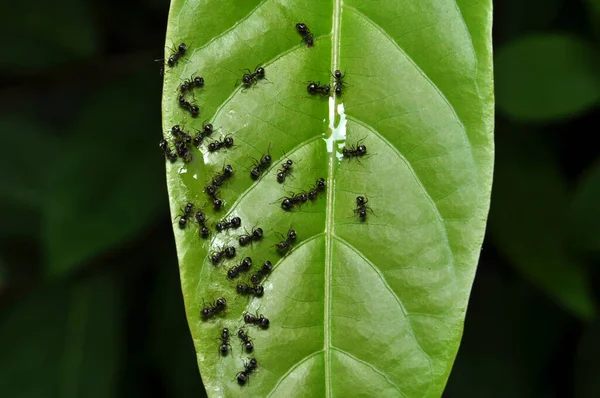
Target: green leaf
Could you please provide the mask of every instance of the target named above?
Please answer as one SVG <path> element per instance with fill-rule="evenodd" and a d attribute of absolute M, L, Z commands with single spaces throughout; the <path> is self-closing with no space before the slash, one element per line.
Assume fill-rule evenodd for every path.
<path fill-rule="evenodd" d="M 521 36 L 525 33 L 538 31 L 547 28 L 556 19 L 564 5 L 564 0 L 530 0 L 526 2 L 519 0 L 505 0 L 500 7 L 496 8 L 496 19 L 503 21 L 496 25 L 496 43 L 509 39 Z"/>
<path fill-rule="evenodd" d="M 187 326 L 183 305 L 183 299 L 180 288 L 177 267 L 174 259 L 165 259 L 159 271 L 149 307 L 153 309 L 150 313 L 150 325 L 148 333 L 148 338 L 152 362 L 155 368 L 159 370 L 167 396 L 182 398 L 199 398 L 207 395 L 203 390 L 201 381 L 197 376 L 193 344 Z"/>
<path fill-rule="evenodd" d="M 21 116 L 2 114 L 0 118 L 0 130 L 16 134 L 0 134 L 0 147 L 11 148 L 0 159 L 0 211 L 0 217 L 3 221 L 0 225 L 0 237 L 4 240 L 20 236 L 33 237 L 39 236 L 39 214 L 44 192 L 45 172 L 36 166 L 36 162 L 47 164 L 51 154 L 54 150 L 54 141 L 51 130 Z M 27 145 L 22 144 L 27 141 Z"/>
<path fill-rule="evenodd" d="M 110 249 L 133 237 L 146 226 L 151 224 L 163 202 L 161 183 L 151 173 L 160 173 L 155 146 L 143 141 L 153 133 L 159 135 L 156 126 L 159 120 L 148 115 L 152 102 L 152 86 L 148 87 L 148 74 L 133 78 L 104 88 L 85 101 L 86 106 L 69 134 L 62 139 L 60 147 L 54 152 L 54 160 L 49 167 L 48 192 L 44 200 L 44 244 L 48 257 L 47 272 L 50 276 L 67 272 L 97 254 Z M 123 168 L 122 161 L 135 155 L 135 160 Z"/>
<path fill-rule="evenodd" d="M 574 372 L 575 398 L 590 398 L 597 397 L 600 393 L 600 381 L 597 376 L 600 371 L 600 363 L 598 360 L 600 353 L 600 342 L 598 338 L 600 331 L 600 321 L 597 320 L 593 323 L 587 325 L 579 341 L 575 358 Z"/>
<path fill-rule="evenodd" d="M 557 34 L 535 35 L 515 40 L 499 50 L 496 59 L 497 102 L 500 109 L 513 119 L 532 121 L 545 121 L 566 118 L 582 113 L 597 103 L 600 96 L 600 86 L 599 61 L 596 48 L 582 40 L 575 37 Z"/>
<path fill-rule="evenodd" d="M 504 131 L 498 140 L 498 156 L 496 166 L 493 203 L 490 216 L 490 232 L 496 246 L 515 268 L 531 282 L 547 293 L 566 309 L 582 319 L 590 319 L 595 311 L 586 270 L 574 257 L 568 249 L 566 214 L 568 203 L 565 179 L 556 165 L 556 161 L 540 135 L 533 132 L 516 131 L 512 132 Z"/>
<path fill-rule="evenodd" d="M 69 287 L 56 286 L 31 295 L 2 310 L 0 330 L 0 375 L 0 390 L 4 395 L 16 398 L 35 397 L 102 397 L 117 396 L 120 340 L 120 302 L 117 287 L 111 278 L 102 276 L 86 280 Z"/>
<path fill-rule="evenodd" d="M 580 252 L 598 253 L 600 250 L 600 214 L 597 210 L 600 199 L 600 161 L 597 161 L 587 172 L 580 182 L 571 203 L 569 211 L 570 242 L 573 248 Z"/>
<path fill-rule="evenodd" d="M 210 120 L 217 129 L 212 138 L 231 134 L 237 146 L 229 150 L 210 154 L 204 143 L 189 163 L 167 163 L 167 177 L 173 219 L 189 200 L 208 213 L 211 229 L 220 218 L 240 216 L 245 229 L 260 226 L 266 235 L 261 242 L 244 249 L 237 245 L 238 231 L 216 234 L 206 241 L 199 238 L 197 225 L 175 230 L 185 305 L 203 380 L 209 396 L 268 396 L 282 396 L 296 390 L 307 396 L 351 395 L 440 397 L 456 354 L 487 217 L 493 161 L 493 111 L 490 1 L 379 2 L 338 1 L 296 1 L 291 3 L 230 1 L 195 3 L 175 0 L 171 6 L 167 37 L 167 58 L 173 44 L 188 43 L 189 49 L 175 68 L 167 68 L 163 93 L 163 128 L 167 131 L 175 124 L 201 129 L 203 120 Z M 251 300 L 236 294 L 236 282 L 226 280 L 226 270 L 234 260 L 221 267 L 212 266 L 206 254 L 227 243 L 237 246 L 237 262 L 249 255 L 257 268 L 268 258 L 276 267 L 266 281 L 264 298 Z M 243 311 L 259 312 L 271 319 L 268 331 L 250 328 L 259 369 L 242 391 L 234 379 L 245 363 L 237 339 L 232 340 L 234 355 L 220 360 L 217 350 L 220 327 L 234 331 L 243 324 Z M 333 69 L 345 71 L 346 92 L 334 102 L 308 95 L 308 81 L 330 82 Z M 234 166 L 235 174 L 221 190 L 226 212 L 213 213 L 203 189 L 226 163 Z M 326 179 L 327 189 L 316 199 L 289 213 L 281 209 L 279 197 L 311 187 L 320 176 Z M 205 88 L 186 95 L 203 109 L 196 120 L 178 106 L 178 85 L 195 73 L 205 78 Z M 216 320 L 201 320 L 200 309 L 221 295 L 228 299 L 227 312 Z M 369 152 L 360 162 L 340 159 L 345 136 L 349 146 L 362 139 Z M 249 174 L 254 159 L 271 150 L 273 166 L 255 183 Z M 243 91 L 239 84 L 244 69 L 265 66 L 266 79 Z M 273 246 L 291 226 L 299 235 L 292 251 L 282 259 Z M 367 195 L 372 212 L 362 224 L 353 213 L 357 195 Z M 284 154 L 294 161 L 293 175 L 282 186 L 276 182 L 275 173 L 285 159 Z M 301 41 L 294 24 L 304 21 L 315 35 L 315 47 L 307 48 Z"/>
<path fill-rule="evenodd" d="M 6 11 L 0 14 L 0 43 L 2 47 L 10 57 L 4 57 L 0 62 L 0 69 L 22 73 L 29 70 L 55 66 L 90 56 L 97 49 L 97 42 L 94 21 L 94 12 L 90 10 L 89 3 L 76 0 L 59 0 L 51 3 L 37 0 L 23 0 L 10 4 L 10 12 Z"/>
<path fill-rule="evenodd" d="M 499 265 L 482 259 L 476 282 L 471 297 L 463 341 L 444 395 L 450 398 L 469 398 L 544 397 L 540 389 L 549 390 L 553 386 L 548 383 L 539 383 L 539 375 L 547 371 L 548 365 L 562 347 L 561 339 L 567 331 L 571 318 L 539 292 L 531 288 L 527 282 L 513 274 L 498 271 Z M 496 261 L 495 256 L 487 256 Z M 497 322 L 500 317 L 503 321 Z"/>

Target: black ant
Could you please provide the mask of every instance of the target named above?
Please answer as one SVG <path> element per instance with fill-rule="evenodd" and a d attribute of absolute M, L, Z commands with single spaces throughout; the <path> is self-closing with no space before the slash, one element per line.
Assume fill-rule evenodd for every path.
<path fill-rule="evenodd" d="M 330 85 L 325 84 L 321 85 L 320 82 L 313 82 L 315 81 L 308 83 L 307 89 L 308 93 L 313 94 L 311 95 L 319 94 L 323 96 L 329 96 L 331 88 Z"/>
<path fill-rule="evenodd" d="M 257 297 L 261 297 L 264 293 L 264 289 L 262 285 L 251 286 L 247 284 L 238 284 L 237 286 L 237 290 L 238 294 L 242 295 L 246 295 L 251 294 Z"/>
<path fill-rule="evenodd" d="M 229 246 L 213 253 L 211 256 L 211 261 L 213 265 L 217 265 L 222 261 L 224 257 L 231 258 L 235 257 L 236 252 L 235 247 L 231 246 Z"/>
<path fill-rule="evenodd" d="M 282 200 L 281 207 L 285 210 L 291 210 L 294 206 L 299 205 L 306 203 L 309 198 L 309 194 L 305 192 L 301 192 L 297 194 L 292 193 L 292 196 L 288 197 L 284 197 L 283 202 Z"/>
<path fill-rule="evenodd" d="M 249 362 L 244 364 L 245 368 L 243 371 L 238 372 L 237 376 L 237 380 L 240 385 L 244 385 L 247 381 L 249 377 L 250 374 L 254 371 L 255 371 L 258 365 L 256 359 L 252 358 L 251 358 Z"/>
<path fill-rule="evenodd" d="M 231 348 L 231 346 L 229 343 L 230 335 L 229 337 L 229 332 L 228 328 L 223 328 L 222 331 L 220 341 L 221 339 L 221 343 L 219 347 L 219 350 L 222 356 L 226 356 Z"/>
<path fill-rule="evenodd" d="M 160 148 L 163 152 L 166 158 L 172 162 L 174 162 L 178 157 L 178 155 L 172 151 L 168 145 L 167 141 L 163 139 L 162 138 L 159 142 L 159 146 Z"/>
<path fill-rule="evenodd" d="M 257 162 L 255 158 L 254 168 L 252 168 L 251 173 L 251 178 L 257 180 L 255 179 L 259 178 L 262 173 L 268 169 L 271 164 L 272 160 L 272 158 L 270 154 L 270 144 L 266 155 L 262 155 L 262 157 Z"/>
<path fill-rule="evenodd" d="M 214 226 L 218 233 L 231 228 L 239 228 L 241 225 L 241 221 L 240 217 L 234 217 L 230 219 L 232 220 L 224 220 L 219 222 Z"/>
<path fill-rule="evenodd" d="M 172 135 L 176 137 L 180 140 L 188 144 L 192 142 L 192 140 L 191 136 L 184 131 L 183 131 L 179 125 L 174 125 L 171 129 L 171 131 Z"/>
<path fill-rule="evenodd" d="M 176 139 L 174 142 L 175 147 L 177 154 L 184 162 L 188 162 L 192 159 L 192 155 L 185 141 Z"/>
<path fill-rule="evenodd" d="M 180 43 L 177 48 L 171 55 L 168 59 L 167 63 L 169 67 L 173 67 L 177 64 L 179 59 L 184 56 L 185 53 L 187 49 L 187 47 L 184 43 Z"/>
<path fill-rule="evenodd" d="M 280 252 L 284 252 L 288 250 L 296 239 L 297 235 L 295 230 L 291 229 L 287 232 L 287 236 L 284 240 L 280 242 L 275 245 Z M 279 233 L 278 234 L 283 237 L 283 235 Z"/>
<path fill-rule="evenodd" d="M 194 146 L 198 147 L 204 140 L 207 137 L 213 132 L 213 125 L 209 123 L 203 123 L 203 128 L 197 132 L 196 136 L 193 138 L 193 142 Z"/>
<path fill-rule="evenodd" d="M 248 87 L 257 83 L 258 79 L 263 79 L 265 76 L 265 70 L 263 67 L 257 66 L 254 72 L 252 72 L 248 69 L 244 69 L 249 73 L 245 73 L 242 78 L 242 82 L 244 86 Z"/>
<path fill-rule="evenodd" d="M 343 88 L 345 87 L 345 83 L 343 81 L 344 76 L 345 78 L 345 74 L 342 74 L 342 73 L 339 69 L 334 71 L 333 75 L 334 79 L 334 90 L 337 96 L 338 95 L 342 95 Z"/>
<path fill-rule="evenodd" d="M 279 183 L 283 183 L 288 175 L 291 175 L 293 162 L 290 158 L 284 163 L 282 164 L 282 168 L 277 170 L 278 172 L 276 178 Z"/>
<path fill-rule="evenodd" d="M 215 197 L 212 198 L 213 208 L 216 210 L 220 210 L 223 204 L 223 203 L 222 199 Z"/>
<path fill-rule="evenodd" d="M 206 193 L 211 197 L 215 197 L 217 194 L 219 190 L 219 188 L 214 186 L 215 185 L 209 185 L 205 187 L 204 192 Z"/>
<path fill-rule="evenodd" d="M 194 76 L 187 80 L 186 80 L 181 84 L 180 89 L 181 94 L 183 94 L 191 88 L 195 87 L 200 88 L 204 86 L 204 78 L 199 76 Z"/>
<path fill-rule="evenodd" d="M 208 149 L 210 152 L 214 152 L 222 148 L 230 148 L 234 145 L 234 141 L 232 137 L 226 136 L 225 138 L 221 137 L 221 140 L 217 140 L 212 142 L 208 144 Z"/>
<path fill-rule="evenodd" d="M 191 116 L 196 118 L 199 114 L 200 110 L 198 106 L 194 104 L 191 103 L 185 99 L 184 95 L 180 95 L 178 99 L 178 100 L 180 107 L 190 112 Z"/>
<path fill-rule="evenodd" d="M 212 185 L 217 187 L 220 186 L 228 179 L 233 175 L 234 171 L 233 167 L 230 165 L 226 165 L 222 170 L 222 172 L 214 176 L 212 180 Z"/>
<path fill-rule="evenodd" d="M 256 273 L 251 276 L 250 280 L 253 284 L 257 284 L 266 276 L 272 271 L 273 267 L 272 263 L 269 260 L 265 261 L 263 265 Z"/>
<path fill-rule="evenodd" d="M 311 201 L 317 199 L 318 195 L 319 192 L 323 192 L 325 190 L 326 186 L 326 182 L 324 178 L 320 178 L 316 181 L 316 185 L 310 189 L 308 193 L 308 197 Z"/>
<path fill-rule="evenodd" d="M 367 147 L 363 144 L 359 144 L 362 140 L 357 142 L 357 144 L 353 145 L 348 148 L 344 147 L 342 153 L 344 158 L 345 157 L 350 159 L 352 158 L 356 158 L 364 156 L 367 152 Z"/>
<path fill-rule="evenodd" d="M 371 210 L 372 211 L 367 205 L 368 201 L 368 199 L 363 196 L 358 196 L 356 199 L 357 208 L 354 209 L 354 213 L 358 215 L 361 221 L 365 221 L 366 219 L 367 214 L 367 210 Z"/>
<path fill-rule="evenodd" d="M 200 227 L 200 233 L 201 237 L 205 239 L 209 237 L 210 235 L 210 230 L 206 225 L 206 216 L 202 211 L 198 211 L 195 215 L 195 218 L 198 223 Z"/>
<path fill-rule="evenodd" d="M 214 209 L 217 210 L 221 209 L 223 202 L 220 198 L 217 197 L 218 192 L 219 188 L 212 185 L 209 185 L 205 187 L 204 191 L 212 200 Z"/>
<path fill-rule="evenodd" d="M 252 265 L 252 259 L 249 257 L 247 257 L 243 259 L 241 263 L 232 267 L 228 270 L 227 275 L 229 279 L 234 279 L 238 276 L 240 272 L 245 272 L 249 271 Z"/>
<path fill-rule="evenodd" d="M 300 35 L 301 35 L 304 42 L 306 43 L 307 47 L 312 47 L 314 44 L 314 35 L 311 33 L 306 24 L 302 23 L 297 23 L 296 25 L 296 29 Z"/>
<path fill-rule="evenodd" d="M 191 203 L 187 203 L 184 209 L 185 210 L 182 210 L 183 214 L 179 216 L 178 215 L 179 219 L 178 223 L 179 227 L 183 229 L 187 226 L 187 222 L 194 205 Z"/>
<path fill-rule="evenodd" d="M 257 314 L 255 315 L 245 312 L 244 315 L 244 322 L 247 324 L 252 324 L 258 326 L 263 329 L 267 329 L 269 327 L 270 323 L 269 319 L 265 317 L 261 314 Z"/>
<path fill-rule="evenodd" d="M 247 333 L 244 329 L 239 329 L 237 333 L 237 335 L 241 341 L 242 343 L 243 348 L 247 353 L 251 353 L 252 352 L 254 347 L 252 341 L 249 337 Z"/>
<path fill-rule="evenodd" d="M 216 302 L 205 307 L 201 310 L 201 315 L 203 318 L 207 318 L 209 316 L 214 315 L 225 310 L 226 306 L 226 299 L 222 297 L 219 297 L 216 301 Z"/>
<path fill-rule="evenodd" d="M 262 239 L 263 234 L 263 230 L 259 227 L 257 228 L 253 228 L 251 234 L 246 233 L 245 235 L 241 235 L 238 240 L 238 241 L 241 246 L 245 246 L 252 242 L 253 241 L 258 241 Z"/>

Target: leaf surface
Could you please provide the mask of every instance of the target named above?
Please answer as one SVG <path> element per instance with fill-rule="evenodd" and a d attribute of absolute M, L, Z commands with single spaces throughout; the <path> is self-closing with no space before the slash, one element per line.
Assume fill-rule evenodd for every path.
<path fill-rule="evenodd" d="M 204 242 L 198 235 L 198 226 L 174 227 L 187 315 L 196 349 L 201 374 L 209 396 L 361 396 L 440 397 L 461 338 L 464 317 L 487 217 L 493 161 L 493 107 L 491 49 L 491 1 L 446 1 L 226 1 L 173 1 L 168 25 L 166 58 L 180 41 L 190 48 L 174 68 L 167 68 L 163 94 L 163 126 L 167 140 L 173 140 L 169 129 L 176 124 L 200 130 L 205 119 L 218 128 L 211 138 L 229 135 L 235 139 L 235 148 L 211 154 L 204 143 L 188 163 L 167 163 L 167 176 L 173 220 L 188 201 L 207 212 L 211 228 L 220 219 L 239 216 L 248 232 L 256 225 L 266 232 L 262 241 L 244 249 L 236 243 L 241 230 L 214 234 Z M 272 323 L 268 330 L 249 329 L 259 367 L 243 388 L 234 381 L 248 355 L 241 355 L 239 341 L 232 336 L 233 354 L 219 359 L 218 338 L 224 326 L 234 333 L 243 323 L 243 311 L 263 313 Z M 226 279 L 226 270 L 247 255 L 253 259 L 254 269 L 268 259 L 276 266 L 265 282 L 264 297 L 249 299 L 236 293 L 236 283 Z M 226 211 L 214 213 L 203 190 L 226 163 L 232 165 L 236 174 L 220 189 Z M 327 191 L 292 212 L 283 211 L 278 200 L 289 192 L 307 190 L 321 177 L 326 180 Z M 329 83 L 334 69 L 343 70 L 347 85 L 341 98 L 331 99 L 309 96 L 307 82 Z M 202 112 L 196 120 L 178 106 L 179 85 L 193 75 L 203 76 L 207 84 L 186 97 L 200 106 Z M 221 295 L 229 301 L 226 313 L 213 320 L 202 320 L 200 309 Z M 247 89 L 240 88 L 241 70 L 259 65 L 265 67 L 266 79 Z M 235 245 L 238 257 L 217 268 L 207 256 L 221 245 Z M 269 151 L 273 158 L 272 167 L 256 182 L 249 177 L 253 162 Z M 342 160 L 341 147 L 363 141 L 369 153 L 359 161 Z M 292 227 L 299 236 L 288 256 L 281 257 L 273 246 Z M 315 36 L 315 47 L 306 48 L 295 29 L 296 22 L 305 22 Z M 293 174 L 279 185 L 274 177 L 286 157 L 294 161 Z M 367 221 L 361 222 L 353 211 L 359 194 L 369 198 Z"/>

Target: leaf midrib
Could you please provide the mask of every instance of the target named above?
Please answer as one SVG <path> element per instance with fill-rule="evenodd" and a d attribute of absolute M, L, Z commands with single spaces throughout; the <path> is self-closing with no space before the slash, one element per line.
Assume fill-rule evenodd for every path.
<path fill-rule="evenodd" d="M 334 193 L 333 187 L 334 183 L 334 166 L 336 159 L 335 145 L 333 145 L 329 156 L 327 189 L 326 208 L 326 227 L 325 231 L 326 243 L 326 255 L 324 267 L 325 274 L 324 315 L 324 357 L 325 379 L 325 396 L 328 398 L 332 396 L 331 391 L 331 318 L 330 314 L 331 306 L 331 279 L 332 257 L 332 247 L 334 231 L 333 213 Z M 335 70 L 339 68 L 341 26 L 341 14 L 342 0 L 333 0 L 332 31 L 332 50 L 331 69 Z M 329 101 L 329 115 L 330 121 L 329 125 L 331 129 L 330 134 L 334 136 L 335 120 L 336 94 L 333 89 L 333 100 Z"/>

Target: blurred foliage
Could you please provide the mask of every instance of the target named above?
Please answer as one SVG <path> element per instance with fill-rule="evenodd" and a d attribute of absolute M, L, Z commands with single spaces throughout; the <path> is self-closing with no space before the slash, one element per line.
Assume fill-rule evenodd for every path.
<path fill-rule="evenodd" d="M 586 270 L 567 249 L 566 216 L 568 201 L 566 181 L 541 134 L 535 131 L 524 131 L 517 129 L 497 136 L 497 148 L 498 152 L 495 176 L 495 194 L 490 216 L 489 232 L 497 248 L 524 277 L 543 290 L 554 296 L 557 301 L 575 315 L 584 319 L 589 319 L 594 315 L 595 309 L 589 286 L 589 277 Z"/>
<path fill-rule="evenodd" d="M 517 39 L 497 51 L 495 62 L 496 68 L 496 85 L 497 101 L 499 108 L 509 116 L 515 119 L 542 121 L 565 118 L 584 111 L 597 103 L 600 96 L 600 77 L 598 73 L 600 66 L 600 59 L 594 46 L 572 36 L 549 34 L 541 34 Z"/>
<path fill-rule="evenodd" d="M 140 396 L 199 397 L 203 391 L 184 314 L 165 185 L 164 166 L 157 144 L 160 134 L 161 79 L 153 59 L 161 58 L 168 7 L 167 1 L 61 1 L 51 3 L 31 0 L 1 3 L 0 12 L 3 52 L 0 63 L 0 144 L 4 151 L 0 161 L 0 346 L 0 395 L 5 397 Z M 597 114 L 599 67 L 592 67 L 600 39 L 600 3 L 596 0 L 508 0 L 495 3 L 496 80 L 499 108 L 497 115 L 497 179 L 492 197 L 492 212 L 465 327 L 463 342 L 446 391 L 446 397 L 597 397 L 600 393 L 598 381 L 600 338 L 597 298 L 600 291 L 600 211 L 600 159 L 594 135 L 600 120 Z"/>

